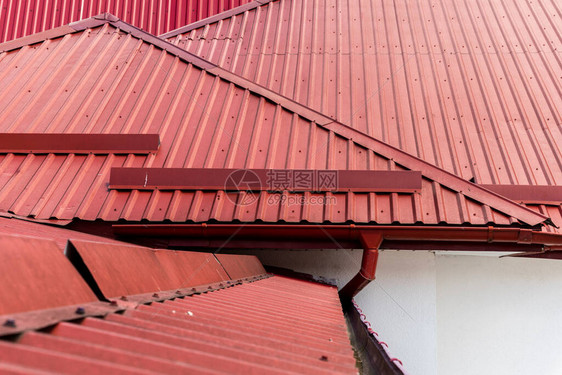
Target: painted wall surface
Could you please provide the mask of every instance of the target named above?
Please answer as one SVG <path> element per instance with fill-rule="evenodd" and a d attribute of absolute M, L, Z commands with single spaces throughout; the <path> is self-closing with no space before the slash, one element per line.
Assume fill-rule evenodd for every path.
<path fill-rule="evenodd" d="M 562 261 L 552 260 L 444 255 L 437 255 L 437 353 L 439 374 L 508 374 L 512 375 L 543 374 L 562 375 Z"/>
<path fill-rule="evenodd" d="M 380 256 L 376 279 L 355 298 L 382 341 L 388 343 L 390 353 L 401 360 L 409 374 L 507 374 L 511 375 L 544 374 L 562 374 L 562 274 L 562 261 L 515 258 L 499 258 L 495 256 L 461 255 L 439 252 L 383 251 Z M 337 279 L 338 287 L 344 285 L 359 269 L 362 251 L 358 250 L 309 251 L 252 251 L 266 264 L 289 268 L 314 275 Z"/>

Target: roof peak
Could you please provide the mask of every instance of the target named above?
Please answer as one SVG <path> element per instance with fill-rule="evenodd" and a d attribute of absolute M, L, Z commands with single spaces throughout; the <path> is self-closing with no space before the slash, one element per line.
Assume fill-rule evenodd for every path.
<path fill-rule="evenodd" d="M 330 131 L 339 136 L 350 140 L 411 170 L 421 171 L 423 176 L 441 184 L 450 189 L 461 193 L 474 200 L 488 205 L 529 225 L 534 226 L 548 221 L 548 217 L 516 203 L 502 196 L 478 186 L 417 157 L 341 123 L 317 111 L 242 77 L 230 72 L 162 39 L 129 24 L 108 13 L 102 14 L 55 29 L 6 43 L 0 44 L 0 52 L 12 50 L 31 44 L 108 24 L 130 34 L 171 54 L 188 63 L 192 64 L 209 73 L 260 96 Z M 269 1 L 250 3 L 254 6 L 261 5 Z"/>
<path fill-rule="evenodd" d="M 194 29 L 199 28 L 208 24 L 212 23 L 241 14 L 247 11 L 252 10 L 260 6 L 265 5 L 271 2 L 278 1 L 276 0 L 254 0 L 254 1 L 239 6 L 217 14 L 206 18 L 181 27 L 163 34 L 159 35 L 159 37 L 165 39 L 170 38 L 183 33 L 188 32 Z"/>

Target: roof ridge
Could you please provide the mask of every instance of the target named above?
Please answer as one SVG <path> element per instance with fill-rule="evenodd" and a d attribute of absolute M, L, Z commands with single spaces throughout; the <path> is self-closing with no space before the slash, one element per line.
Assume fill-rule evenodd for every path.
<path fill-rule="evenodd" d="M 335 133 L 398 163 L 409 169 L 421 171 L 424 176 L 481 203 L 486 204 L 499 211 L 514 217 L 524 223 L 533 226 L 548 222 L 549 218 L 535 211 L 477 185 L 382 141 L 376 139 L 335 120 L 321 113 L 240 76 L 230 72 L 208 61 L 147 32 L 127 23 L 108 13 L 104 13 L 99 15 L 52 30 L 57 30 L 56 36 L 60 36 L 90 28 L 97 27 L 108 23 L 146 42 L 156 46 L 212 74 L 261 96 Z M 10 50 L 1 48 L 9 43 L 11 49 L 16 49 L 25 45 L 39 42 L 39 34 L 45 39 L 53 38 L 54 33 L 40 33 L 33 38 L 26 37 L 13 41 L 18 43 L 7 42 L 0 45 L 0 52 Z"/>
<path fill-rule="evenodd" d="M 265 5 L 269 3 L 278 0 L 255 0 L 251 2 L 244 4 L 198 21 L 194 22 L 190 24 L 165 33 L 158 36 L 163 39 L 174 37 L 179 34 L 185 33 L 197 28 L 229 18 L 233 16 L 241 14 L 247 11 L 252 10 L 262 5 Z"/>

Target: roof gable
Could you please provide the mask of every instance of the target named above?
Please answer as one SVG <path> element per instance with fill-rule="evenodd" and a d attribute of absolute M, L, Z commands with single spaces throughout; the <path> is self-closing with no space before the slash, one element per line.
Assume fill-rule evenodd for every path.
<path fill-rule="evenodd" d="M 42 42 L 33 36 L 27 44 L 2 44 L 0 50 L 11 50 L 0 55 L 0 70 L 3 76 L 0 85 L 0 128 L 1 132 L 160 134 L 161 147 L 156 154 L 143 155 L 125 154 L 94 155 L 76 154 L 4 154 L 0 156 L 0 168 L 5 176 L 0 189 L 0 208 L 21 215 L 39 218 L 125 220 L 175 221 L 239 221 L 340 222 L 484 224 L 491 223 L 506 225 L 519 221 L 531 225 L 541 224 L 546 217 L 457 177 L 395 148 L 334 121 L 319 113 L 215 66 L 206 61 L 106 14 L 59 29 L 62 35 Z M 420 170 L 424 177 L 422 191 L 418 194 L 341 193 L 332 207 L 283 204 L 268 206 L 269 193 L 264 193 L 251 207 L 227 204 L 224 192 L 108 190 L 107 184 L 111 167 L 346 169 Z"/>

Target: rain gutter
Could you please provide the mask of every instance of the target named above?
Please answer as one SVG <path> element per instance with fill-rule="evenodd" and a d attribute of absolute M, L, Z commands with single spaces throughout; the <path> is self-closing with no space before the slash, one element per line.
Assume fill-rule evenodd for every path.
<path fill-rule="evenodd" d="M 484 244 L 500 243 L 513 246 L 512 251 L 536 251 L 537 248 L 542 250 L 562 245 L 562 235 L 537 231 L 532 229 L 507 227 L 492 227 L 402 226 L 377 226 L 371 225 L 359 226 L 352 224 L 345 225 L 239 224 L 133 224 L 113 225 L 114 234 L 125 236 L 129 235 L 159 237 L 191 237 L 208 239 L 219 238 L 233 241 L 241 239 L 247 242 L 257 241 L 261 244 L 268 243 L 275 247 L 279 242 L 301 240 L 313 241 L 324 240 L 327 236 L 333 243 L 332 249 L 342 247 L 339 242 L 362 244 L 363 254 L 360 271 L 339 291 L 343 303 L 348 302 L 375 278 L 379 250 L 383 242 L 401 241 L 408 243 L 410 250 L 428 250 L 422 242 L 445 243 L 448 247 L 452 243 L 463 242 L 463 249 L 481 250 Z M 495 247 L 485 247 L 493 251 Z M 533 248 L 525 245 L 538 245 Z M 497 250 L 506 251 L 504 247 Z M 452 249 L 459 250 L 454 245 Z"/>
<path fill-rule="evenodd" d="M 229 238 L 233 240 L 243 239 L 247 242 L 265 240 L 272 245 L 276 246 L 280 243 L 286 241 L 305 240 L 310 241 L 331 239 L 333 241 L 353 242 L 360 245 L 361 233 L 377 232 L 382 235 L 384 242 L 396 242 L 411 241 L 409 250 L 428 250 L 422 242 L 502 243 L 515 244 L 532 244 L 549 247 L 562 245 L 562 235 L 527 228 L 499 227 L 488 226 L 484 227 L 426 226 L 386 225 L 364 225 L 346 224 L 342 225 L 288 224 L 209 224 L 205 223 L 193 224 L 148 224 L 116 224 L 112 226 L 114 233 L 121 236 L 174 237 L 185 237 L 205 239 L 212 239 Z M 335 244 L 334 248 L 341 248 Z"/>

